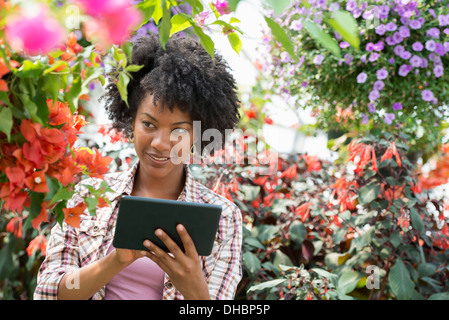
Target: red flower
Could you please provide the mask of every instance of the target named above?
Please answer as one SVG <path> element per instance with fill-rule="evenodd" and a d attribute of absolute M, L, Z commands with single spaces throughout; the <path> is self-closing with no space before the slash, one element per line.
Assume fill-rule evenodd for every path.
<path fill-rule="evenodd" d="M 287 179 L 291 179 L 296 178 L 297 174 L 297 165 L 295 164 L 288 168 L 281 174 L 281 178 L 286 177 Z"/>
<path fill-rule="evenodd" d="M 103 175 L 107 173 L 109 169 L 108 166 L 112 162 L 112 158 L 107 156 L 103 157 L 99 151 L 95 147 L 93 153 L 90 149 L 85 148 L 76 150 L 75 156 L 75 160 L 77 164 L 85 167 L 90 177 L 99 178 L 103 179 Z"/>
<path fill-rule="evenodd" d="M 26 250 L 28 256 L 31 256 L 35 250 L 40 250 L 44 256 L 46 255 L 47 241 L 44 235 L 39 235 L 31 241 L 28 246 Z"/>
<path fill-rule="evenodd" d="M 22 222 L 23 218 L 21 217 L 16 216 L 10 220 L 6 227 L 6 231 L 11 233 L 15 235 L 18 238 L 22 238 Z"/>
<path fill-rule="evenodd" d="M 391 142 L 390 145 L 384 154 L 381 159 L 381 162 L 385 160 L 386 159 L 391 159 L 394 154 L 397 163 L 400 168 L 401 166 L 401 160 L 398 153 L 395 143 L 396 142 Z"/>
<path fill-rule="evenodd" d="M 63 208 L 63 210 L 65 218 L 65 222 L 69 225 L 75 228 L 79 228 L 80 226 L 80 215 L 85 214 L 84 212 L 87 207 L 87 205 L 83 202 L 79 203 L 79 204 L 72 208 Z"/>
<path fill-rule="evenodd" d="M 26 178 L 25 181 L 26 186 L 35 192 L 46 193 L 50 191 L 48 187 L 45 175 L 45 172 L 41 170 L 42 171 L 36 171 Z"/>
<path fill-rule="evenodd" d="M 42 222 L 48 222 L 47 210 L 49 202 L 51 201 L 45 201 L 41 203 L 41 211 L 39 215 L 32 220 L 32 227 L 35 229 L 37 229 Z"/>
<path fill-rule="evenodd" d="M 273 124 L 273 120 L 271 118 L 267 117 L 265 117 L 264 121 L 265 123 L 270 125 Z"/>
<path fill-rule="evenodd" d="M 311 204 L 307 202 L 306 202 L 295 209 L 295 215 L 299 215 L 301 217 L 301 221 L 303 222 L 309 217 L 310 213 L 310 208 L 309 208 Z"/>

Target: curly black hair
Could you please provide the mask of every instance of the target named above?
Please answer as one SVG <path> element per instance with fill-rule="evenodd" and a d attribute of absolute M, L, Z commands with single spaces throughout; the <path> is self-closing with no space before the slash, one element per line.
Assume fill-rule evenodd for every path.
<path fill-rule="evenodd" d="M 100 98 L 106 102 L 105 107 L 109 118 L 113 123 L 113 128 L 129 136 L 132 130 L 132 121 L 141 102 L 148 93 L 154 97 L 154 104 L 160 102 L 162 107 L 167 107 L 172 111 L 176 105 L 183 111 L 190 111 L 193 120 L 201 120 L 201 134 L 207 129 L 214 128 L 221 132 L 224 144 L 226 129 L 233 129 L 240 119 L 239 109 L 240 103 L 237 93 L 237 86 L 226 62 L 219 54 L 215 52 L 214 61 L 197 40 L 190 37 L 173 37 L 169 39 L 164 50 L 160 44 L 158 36 L 154 34 L 138 37 L 133 44 L 131 63 L 144 66 L 139 71 L 131 73 L 132 77 L 127 87 L 129 108 L 121 98 L 116 82 L 116 76 L 110 75 L 105 94 Z M 201 141 L 201 150 L 210 142 Z"/>

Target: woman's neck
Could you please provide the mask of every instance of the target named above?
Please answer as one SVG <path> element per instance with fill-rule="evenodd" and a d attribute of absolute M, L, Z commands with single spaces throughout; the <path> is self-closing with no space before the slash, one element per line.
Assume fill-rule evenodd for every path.
<path fill-rule="evenodd" d="M 183 166 L 180 166 L 180 170 L 174 171 L 171 175 L 166 177 L 163 179 L 153 177 L 140 168 L 139 166 L 136 173 L 134 181 L 133 188 L 131 195 L 136 196 L 155 198 L 164 199 L 170 199 L 177 200 L 184 187 L 186 178 Z"/>

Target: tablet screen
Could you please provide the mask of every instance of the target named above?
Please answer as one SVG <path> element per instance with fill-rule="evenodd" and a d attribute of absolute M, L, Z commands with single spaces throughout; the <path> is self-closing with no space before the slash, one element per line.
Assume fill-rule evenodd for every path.
<path fill-rule="evenodd" d="M 177 224 L 183 224 L 193 241 L 199 255 L 205 256 L 211 253 L 214 241 L 217 231 L 222 209 L 221 206 L 203 203 L 196 203 L 172 200 L 148 198 L 132 196 L 124 196 L 120 202 L 113 244 L 115 248 L 119 248 L 141 250 L 149 250 L 143 244 L 144 240 L 148 239 L 162 249 L 168 251 L 164 244 L 154 233 L 156 229 L 161 228 L 175 241 L 182 250 L 184 250 L 182 242 L 176 229 Z"/>

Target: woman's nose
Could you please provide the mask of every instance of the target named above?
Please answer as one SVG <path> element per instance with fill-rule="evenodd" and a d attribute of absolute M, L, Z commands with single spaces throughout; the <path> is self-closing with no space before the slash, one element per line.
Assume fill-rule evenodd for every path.
<path fill-rule="evenodd" d="M 166 133 L 162 130 L 158 130 L 158 132 L 155 132 L 151 142 L 151 147 L 157 150 L 165 155 L 169 153 L 171 145 L 170 140 L 170 134 Z"/>

